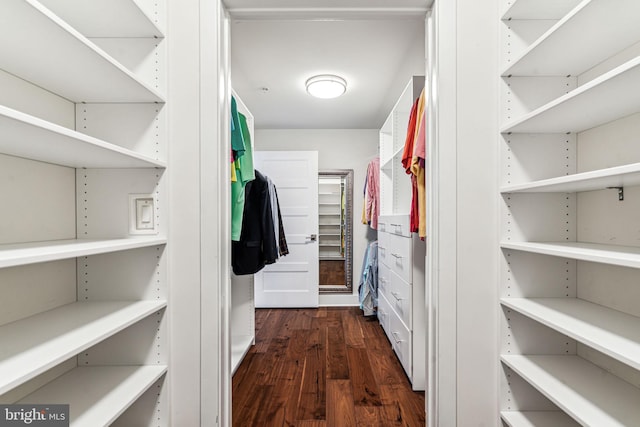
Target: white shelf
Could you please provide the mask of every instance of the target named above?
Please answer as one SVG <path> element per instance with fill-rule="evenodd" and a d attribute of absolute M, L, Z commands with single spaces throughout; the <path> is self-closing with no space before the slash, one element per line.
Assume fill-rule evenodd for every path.
<path fill-rule="evenodd" d="M 640 318 L 582 300 L 574 298 L 501 298 L 502 304 L 555 330 L 576 340 L 636 369 L 640 369 Z"/>
<path fill-rule="evenodd" d="M 0 341 L 4 344 L 0 348 L 0 394 L 6 392 L 71 357 L 122 330 L 166 306 L 166 301 L 103 301 L 99 302 L 79 302 L 70 304 L 23 319 L 0 327 Z"/>
<path fill-rule="evenodd" d="M 594 262 L 636 268 L 640 268 L 640 248 L 622 246 L 577 242 L 502 242 L 501 247 L 505 249 L 511 249 L 540 254 L 574 259 L 584 261 Z"/>
<path fill-rule="evenodd" d="M 637 25 L 640 12 L 640 3 L 636 0 L 617 0 L 614 8 L 609 0 L 585 0 L 572 10 L 529 47 L 523 54 L 504 69 L 502 76 L 576 76 L 581 74 L 616 53 L 640 40 L 640 25 Z"/>
<path fill-rule="evenodd" d="M 155 89 L 143 82 L 72 27 L 35 0 L 2 0 L 0 4 L 0 68 L 76 103 L 83 102 L 164 102 L 164 97 Z"/>
<path fill-rule="evenodd" d="M 132 151 L 23 113 L 0 105 L 0 153 L 69 167 L 84 168 L 164 168 L 167 164 L 138 154 Z"/>
<path fill-rule="evenodd" d="M 628 383 L 576 356 L 540 356 L 502 355 L 502 361 L 582 425 L 588 426 L 627 427 L 640 425 L 640 390 Z"/>
<path fill-rule="evenodd" d="M 501 190 L 502 193 L 532 192 L 573 192 L 599 190 L 611 187 L 622 187 L 640 185 L 640 163 L 632 164 L 587 172 L 548 179 L 526 183 L 504 186 Z"/>
<path fill-rule="evenodd" d="M 163 38 L 164 34 L 152 20 L 140 7 L 137 0 L 93 0 L 89 1 L 83 0 L 37 0 L 42 4 L 87 37 L 152 37 Z"/>
<path fill-rule="evenodd" d="M 640 98 L 636 96 L 636 92 L 629 89 L 640 86 L 640 57 L 636 57 L 622 65 L 523 116 L 508 123 L 501 129 L 501 133 L 553 133 L 580 132 L 640 111 Z"/>
<path fill-rule="evenodd" d="M 342 245 L 339 243 L 320 243 L 319 246 L 324 247 L 339 247 Z"/>
<path fill-rule="evenodd" d="M 515 0 L 511 6 L 507 9 L 502 18 L 503 20 L 516 19 L 536 19 L 559 20 L 580 3 L 581 0 Z"/>
<path fill-rule="evenodd" d="M 70 425 L 74 427 L 90 427 L 110 425 L 134 402 L 167 371 L 167 366 L 102 366 L 100 367 L 81 367 L 72 370 L 19 401 L 20 404 L 27 403 L 69 404 L 70 414 Z"/>
<path fill-rule="evenodd" d="M 166 244 L 166 238 L 157 236 L 143 237 L 102 240 L 76 239 L 26 243 L 18 244 L 0 245 L 0 268 L 10 267 L 36 263 L 53 261 L 77 257 L 86 256 Z"/>
<path fill-rule="evenodd" d="M 500 413 L 503 420 L 509 427 L 579 427 L 581 425 L 561 411 L 504 411 Z"/>
<path fill-rule="evenodd" d="M 231 356 L 232 376 L 236 372 L 241 362 L 249 351 L 254 342 L 254 336 L 246 335 L 238 335 L 232 337 L 231 342 Z"/>

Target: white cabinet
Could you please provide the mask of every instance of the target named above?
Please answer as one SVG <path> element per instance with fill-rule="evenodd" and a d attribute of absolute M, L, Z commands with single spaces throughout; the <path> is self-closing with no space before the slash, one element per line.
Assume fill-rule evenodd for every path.
<path fill-rule="evenodd" d="M 341 177 L 320 176 L 318 186 L 319 186 L 318 193 L 319 199 L 318 204 L 319 224 L 319 250 L 320 260 L 344 260 L 345 254 L 344 242 L 345 226 L 345 216 L 343 196 L 345 192 L 343 180 Z"/>
<path fill-rule="evenodd" d="M 398 234 L 378 230 L 379 273 L 378 278 L 378 318 L 390 341 L 395 352 L 412 384 L 413 390 L 424 390 L 426 385 L 425 367 L 426 349 L 425 276 L 425 244 L 415 234 L 411 236 L 407 227 L 398 229 Z M 408 223 L 408 217 L 399 215 L 382 215 L 379 222 L 389 224 L 393 222 Z"/>
<path fill-rule="evenodd" d="M 164 2 L 146 2 L 142 8 L 136 0 L 96 1 L 6 0 L 0 4 L 0 192 L 4 196 L 0 213 L 0 403 L 69 403 L 72 426 L 121 425 L 169 426 L 168 387 L 164 380 L 169 358 L 166 311 L 168 300 L 166 237 L 167 210 L 166 169 L 165 52 L 161 23 L 165 19 Z M 130 235 L 131 195 L 153 202 L 144 223 L 152 224 L 143 235 Z"/>
<path fill-rule="evenodd" d="M 425 243 L 410 231 L 411 181 L 401 163 L 412 106 L 422 91 L 425 81 L 424 77 L 415 76 L 410 80 L 380 131 L 380 214 L 378 222 L 378 319 L 415 390 L 424 390 L 426 385 L 425 361 L 426 357 L 425 253 Z"/>
<path fill-rule="evenodd" d="M 640 96 L 635 89 L 640 82 L 640 31 L 637 26 L 640 4 L 624 0 L 614 6 L 604 0 L 564 0 L 557 2 L 518 0 L 506 3 L 501 34 L 503 64 L 501 103 L 501 241 L 500 292 L 502 381 L 500 390 L 502 419 L 509 426 L 631 426 L 640 425 L 640 286 L 640 244 L 638 239 L 640 198 L 638 164 L 640 157 L 636 137 L 640 124 Z"/>

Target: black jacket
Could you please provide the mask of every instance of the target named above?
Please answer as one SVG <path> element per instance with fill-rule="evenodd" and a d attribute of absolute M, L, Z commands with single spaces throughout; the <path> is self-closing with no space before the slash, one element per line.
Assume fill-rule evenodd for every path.
<path fill-rule="evenodd" d="M 237 275 L 253 274 L 259 271 L 267 264 L 273 263 L 278 257 L 276 246 L 275 235 L 268 183 L 267 179 L 256 169 L 255 174 L 255 180 L 248 182 L 245 187 L 245 201 L 240 241 L 232 241 L 232 271 Z"/>

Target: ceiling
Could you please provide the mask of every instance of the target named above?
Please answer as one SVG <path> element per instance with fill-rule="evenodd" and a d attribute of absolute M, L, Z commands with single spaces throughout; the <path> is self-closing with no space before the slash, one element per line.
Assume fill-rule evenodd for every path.
<path fill-rule="evenodd" d="M 252 112 L 257 129 L 379 129 L 412 75 L 424 75 L 424 17 L 427 7 L 427 0 L 226 0 L 226 5 L 231 15 L 231 68 L 233 88 Z M 338 74 L 348 81 L 347 94 L 335 99 L 316 99 L 306 93 L 304 83 L 310 77 L 319 74 Z"/>

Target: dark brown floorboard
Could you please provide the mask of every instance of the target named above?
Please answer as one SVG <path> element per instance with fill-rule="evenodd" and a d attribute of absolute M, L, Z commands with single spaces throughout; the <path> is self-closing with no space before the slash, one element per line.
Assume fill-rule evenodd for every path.
<path fill-rule="evenodd" d="M 416 427 L 425 426 L 425 394 L 413 392 L 411 386 L 384 333 L 375 319 L 363 317 L 361 311 L 355 307 L 343 308 L 297 309 L 256 309 L 256 344 L 245 357 L 233 378 L 233 427 L 322 427 L 393 426 Z"/>
<path fill-rule="evenodd" d="M 319 260 L 319 284 L 322 286 L 345 286 L 345 260 Z"/>

